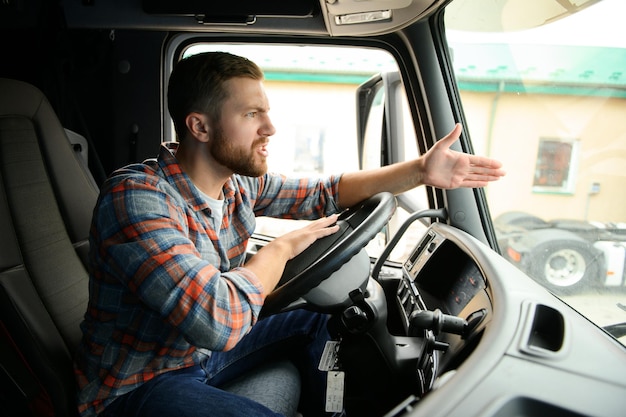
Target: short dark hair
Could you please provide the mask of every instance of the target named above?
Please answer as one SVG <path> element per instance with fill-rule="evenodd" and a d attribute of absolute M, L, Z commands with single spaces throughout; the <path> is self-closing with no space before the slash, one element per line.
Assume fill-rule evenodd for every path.
<path fill-rule="evenodd" d="M 224 52 L 208 52 L 190 56 L 179 61 L 170 75 L 168 89 L 168 107 L 179 141 L 185 137 L 187 131 L 185 119 L 192 111 L 207 114 L 214 121 L 218 121 L 222 104 L 229 94 L 223 84 L 231 78 L 244 77 L 260 80 L 264 79 L 262 70 L 253 62 L 243 57 Z"/>

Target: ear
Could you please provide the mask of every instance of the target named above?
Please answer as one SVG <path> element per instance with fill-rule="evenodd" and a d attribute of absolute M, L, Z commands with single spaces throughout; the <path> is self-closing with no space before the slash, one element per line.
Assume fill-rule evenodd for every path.
<path fill-rule="evenodd" d="M 207 115 L 200 113 L 196 112 L 192 112 L 187 115 L 185 119 L 186 126 L 190 135 L 202 142 L 208 142 L 210 135 L 210 128 L 209 119 Z"/>

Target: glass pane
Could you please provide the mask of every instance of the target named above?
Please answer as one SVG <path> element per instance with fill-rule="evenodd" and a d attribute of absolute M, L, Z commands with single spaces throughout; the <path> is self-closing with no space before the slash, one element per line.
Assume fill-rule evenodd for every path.
<path fill-rule="evenodd" d="M 603 0 L 576 13 L 535 28 L 521 31 L 491 32 L 446 30 L 468 129 L 477 153 L 501 159 L 508 173 L 504 179 L 488 187 L 486 192 L 503 254 L 508 260 L 601 326 L 624 321 L 626 229 L 626 117 L 626 29 L 621 18 L 626 12 L 626 2 L 619 0 Z M 462 10 L 453 2 L 446 15 L 446 25 L 462 27 Z M 468 6 L 473 0 L 458 3 Z"/>

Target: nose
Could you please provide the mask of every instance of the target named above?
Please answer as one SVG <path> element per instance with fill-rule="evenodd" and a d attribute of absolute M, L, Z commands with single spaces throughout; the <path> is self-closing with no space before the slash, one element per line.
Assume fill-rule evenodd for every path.
<path fill-rule="evenodd" d="M 261 124 L 260 132 L 262 136 L 266 136 L 268 137 L 273 135 L 276 133 L 276 129 L 271 121 L 270 117 L 266 114 L 264 118 L 264 121 L 262 125 Z"/>

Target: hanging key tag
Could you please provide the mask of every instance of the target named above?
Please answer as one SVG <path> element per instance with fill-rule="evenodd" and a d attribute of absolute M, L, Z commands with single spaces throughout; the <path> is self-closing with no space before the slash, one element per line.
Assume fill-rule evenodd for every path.
<path fill-rule="evenodd" d="M 339 413 L 343 411 L 344 389 L 345 373 L 340 369 L 339 356 L 340 341 L 331 341 L 326 342 L 318 367 L 320 371 L 327 372 L 327 382 L 326 393 L 325 412 Z"/>
<path fill-rule="evenodd" d="M 339 341 L 333 341 L 331 340 L 326 342 L 318 367 L 319 371 L 326 371 L 337 370 L 339 361 L 338 354 L 340 343 Z"/>
<path fill-rule="evenodd" d="M 327 385 L 326 398 L 325 411 L 328 412 L 338 413 L 343 411 L 344 385 L 345 373 L 342 371 L 329 371 L 327 374 Z"/>

